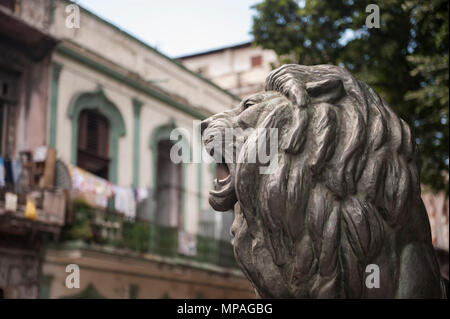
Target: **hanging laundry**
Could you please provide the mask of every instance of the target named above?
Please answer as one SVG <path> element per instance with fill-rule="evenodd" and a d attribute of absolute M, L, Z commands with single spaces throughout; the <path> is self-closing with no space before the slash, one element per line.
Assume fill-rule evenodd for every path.
<path fill-rule="evenodd" d="M 5 185 L 5 168 L 4 161 L 2 157 L 0 157 L 0 187 L 4 187 Z"/>
<path fill-rule="evenodd" d="M 113 186 L 114 196 L 114 200 L 115 210 L 124 214 L 128 218 L 134 220 L 136 216 L 136 203 L 134 195 L 133 189 L 116 185 Z"/>
<path fill-rule="evenodd" d="M 194 256 L 197 254 L 196 245 L 197 247 L 196 240 L 196 236 L 194 235 L 181 230 L 179 230 L 178 233 L 178 252 L 181 254 L 189 256 Z"/>
<path fill-rule="evenodd" d="M 20 160 L 14 160 L 12 161 L 11 162 L 11 167 L 12 179 L 15 187 L 15 191 L 18 193 L 22 192 L 21 191 L 21 184 L 22 168 L 22 164 Z"/>
<path fill-rule="evenodd" d="M 8 192 L 6 192 L 5 195 L 5 209 L 6 211 L 15 212 L 17 209 L 17 205 L 18 197 L 16 194 Z"/>
<path fill-rule="evenodd" d="M 14 181 L 13 179 L 12 166 L 12 161 L 7 159 L 7 160 L 4 161 L 5 173 L 5 183 L 11 185 L 13 185 Z"/>
<path fill-rule="evenodd" d="M 112 183 L 106 180 L 88 172 L 80 168 L 70 164 L 68 166 L 72 181 L 72 188 L 75 194 L 75 197 L 86 200 L 90 205 L 105 208 L 108 206 L 108 202 L 109 198 L 113 195 Z"/>
<path fill-rule="evenodd" d="M 43 145 L 43 146 L 38 147 L 34 150 L 33 155 L 33 161 L 36 162 L 44 162 L 46 158 L 47 154 L 47 146 Z"/>
<path fill-rule="evenodd" d="M 149 194 L 148 191 L 148 189 L 144 187 L 141 187 L 137 189 L 137 201 L 140 202 L 141 202 L 147 199 Z"/>
<path fill-rule="evenodd" d="M 25 217 L 28 219 L 35 221 L 37 220 L 36 206 L 33 200 L 29 198 L 27 198 L 25 212 Z"/>

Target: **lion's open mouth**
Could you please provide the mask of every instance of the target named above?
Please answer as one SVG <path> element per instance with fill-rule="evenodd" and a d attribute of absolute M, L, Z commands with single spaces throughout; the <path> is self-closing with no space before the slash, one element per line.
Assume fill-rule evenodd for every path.
<path fill-rule="evenodd" d="M 210 194 L 221 197 L 226 196 L 228 195 L 229 189 L 231 185 L 231 175 L 227 165 L 223 163 L 220 163 L 216 164 L 216 177 L 213 182 L 214 186 L 214 189 L 210 191 Z"/>
<path fill-rule="evenodd" d="M 229 167 L 226 163 L 216 163 L 216 177 L 213 182 L 214 187 L 210 192 L 209 201 L 210 205 L 217 211 L 227 211 L 233 208 L 237 200 L 235 193 L 234 184 L 234 180 L 232 172 Z"/>
<path fill-rule="evenodd" d="M 227 165 L 223 163 L 218 163 L 216 166 L 216 180 L 218 181 L 222 181 L 230 177 L 230 172 Z"/>

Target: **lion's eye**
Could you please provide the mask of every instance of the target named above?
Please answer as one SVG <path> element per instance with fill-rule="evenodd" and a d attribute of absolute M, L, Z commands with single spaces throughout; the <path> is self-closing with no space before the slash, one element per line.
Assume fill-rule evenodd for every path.
<path fill-rule="evenodd" d="M 248 101 L 244 103 L 244 110 L 245 110 L 254 105 L 255 103 L 251 101 Z"/>

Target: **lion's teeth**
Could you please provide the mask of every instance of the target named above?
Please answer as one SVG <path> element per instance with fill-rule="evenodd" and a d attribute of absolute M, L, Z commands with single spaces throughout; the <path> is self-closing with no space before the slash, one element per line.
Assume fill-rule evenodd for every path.
<path fill-rule="evenodd" d="M 221 186 L 224 186 L 225 185 L 230 181 L 231 175 L 226 176 L 225 178 L 221 179 L 218 180 L 218 184 Z"/>

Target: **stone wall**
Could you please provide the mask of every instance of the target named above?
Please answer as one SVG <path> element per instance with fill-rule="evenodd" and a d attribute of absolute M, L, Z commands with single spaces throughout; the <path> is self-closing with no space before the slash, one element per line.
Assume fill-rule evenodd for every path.
<path fill-rule="evenodd" d="M 0 245 L 0 289 L 3 290 L 3 297 L 8 298 L 33 299 L 38 298 L 39 294 L 39 290 L 40 278 L 39 274 L 40 270 L 39 265 L 39 261 L 36 250 L 16 249 L 9 245 L 5 247 Z"/>
<path fill-rule="evenodd" d="M 254 292 L 249 283 L 238 269 L 227 269 L 213 266 L 184 264 L 148 254 L 141 255 L 90 247 L 92 248 L 68 249 L 47 249 L 46 259 L 43 269 L 43 277 L 50 277 L 49 287 L 43 287 L 44 290 L 48 290 L 48 298 L 83 298 L 95 297 L 127 299 L 132 298 L 255 298 Z M 65 267 L 69 264 L 77 264 L 80 269 L 80 288 L 66 288 L 65 284 L 66 276 Z"/>

